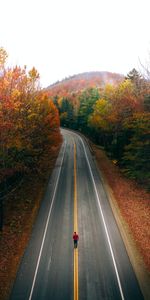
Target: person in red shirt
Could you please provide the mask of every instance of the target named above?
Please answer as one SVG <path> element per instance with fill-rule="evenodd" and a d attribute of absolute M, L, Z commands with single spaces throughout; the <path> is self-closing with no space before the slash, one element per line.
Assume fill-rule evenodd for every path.
<path fill-rule="evenodd" d="M 73 235 L 74 244 L 74 248 L 77 248 L 78 244 L 79 236 L 75 231 Z"/>

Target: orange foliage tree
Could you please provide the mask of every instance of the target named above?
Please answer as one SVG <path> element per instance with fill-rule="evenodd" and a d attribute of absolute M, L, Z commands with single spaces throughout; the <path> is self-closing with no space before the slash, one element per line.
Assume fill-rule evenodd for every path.
<path fill-rule="evenodd" d="M 40 171 L 44 163 L 44 160 L 48 159 L 48 155 L 51 155 L 54 150 L 54 147 L 60 143 L 61 137 L 59 127 L 59 117 L 57 109 L 51 100 L 49 100 L 48 96 L 39 89 L 39 75 L 36 69 L 32 68 L 28 73 L 25 67 L 23 68 L 17 67 L 5 69 L 5 61 L 7 57 L 6 51 L 2 48 L 0 48 L 0 62 L 1 66 L 0 81 L 0 179 L 3 181 L 14 174 L 18 173 L 28 172 L 32 170 Z"/>

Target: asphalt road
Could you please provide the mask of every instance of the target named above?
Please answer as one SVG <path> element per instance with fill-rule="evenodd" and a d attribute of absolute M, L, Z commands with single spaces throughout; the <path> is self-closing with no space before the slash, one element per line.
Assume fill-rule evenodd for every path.
<path fill-rule="evenodd" d="M 119 231 L 112 212 L 98 171 L 87 144 L 76 134 L 63 129 L 64 142 L 48 185 L 37 219 L 35 223 L 30 241 L 20 265 L 10 299 L 13 300 L 68 300 L 107 300 L 112 299 L 117 300 L 121 299 L 132 300 L 134 299 L 139 300 L 144 299 L 142 295 Z M 79 242 L 78 249 L 74 250 L 73 246 L 72 235 L 75 228 L 75 217 L 76 219 L 79 236 Z M 77 203 L 77 207 L 75 211 L 75 197 Z M 75 253 L 78 260 L 75 264 Z M 74 276 L 78 279 L 75 283 Z"/>

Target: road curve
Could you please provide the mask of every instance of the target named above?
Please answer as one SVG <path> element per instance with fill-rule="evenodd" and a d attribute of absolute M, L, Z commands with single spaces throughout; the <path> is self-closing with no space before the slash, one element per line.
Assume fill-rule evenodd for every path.
<path fill-rule="evenodd" d="M 100 176 L 86 142 L 78 134 L 63 129 L 62 132 L 64 140 L 61 150 L 39 211 L 28 246 L 22 259 L 10 298 L 12 300 L 83 300 L 121 300 L 140 300 L 144 299 L 142 295 L 123 242 L 107 198 Z M 74 228 L 78 228 L 79 236 L 79 243 L 77 251 L 73 249 L 72 235 Z M 77 277 L 77 283 L 74 282 Z"/>

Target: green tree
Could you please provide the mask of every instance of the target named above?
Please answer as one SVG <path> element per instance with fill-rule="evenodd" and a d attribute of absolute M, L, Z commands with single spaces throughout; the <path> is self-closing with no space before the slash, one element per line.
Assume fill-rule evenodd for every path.
<path fill-rule="evenodd" d="M 149 85 L 147 80 L 145 80 L 145 79 L 135 68 L 133 69 L 129 72 L 125 78 L 126 79 L 131 81 L 133 85 L 134 89 L 134 93 L 137 99 L 141 104 L 142 106 L 143 104 L 143 102 L 145 94 L 147 93 L 149 89 Z"/>
<path fill-rule="evenodd" d="M 150 112 L 150 93 L 148 96 L 147 94 L 144 98 L 144 111 L 146 112 Z"/>
<path fill-rule="evenodd" d="M 59 107 L 60 117 L 61 125 L 64 126 L 71 128 L 75 127 L 74 126 L 74 109 L 72 104 L 70 100 L 71 99 L 65 98 L 63 98 L 61 102 L 60 109 Z"/>
<path fill-rule="evenodd" d="M 136 179 L 140 182 L 142 183 L 146 183 L 150 188 L 150 155 L 149 157 L 150 151 L 150 141 L 149 137 L 150 129 L 150 113 L 135 113 L 132 118 L 130 118 L 124 122 L 124 127 L 131 131 L 132 132 L 132 136 L 130 139 L 130 143 L 127 145 L 125 147 L 124 155 L 122 159 L 122 164 L 124 167 L 125 173 L 129 176 Z"/>
<path fill-rule="evenodd" d="M 82 131 L 87 134 L 89 134 L 89 131 L 88 120 L 90 116 L 93 112 L 94 108 L 94 105 L 99 98 L 99 93 L 98 89 L 94 88 L 90 88 L 82 92 L 79 98 L 80 102 L 80 106 L 78 114 L 78 129 Z"/>

